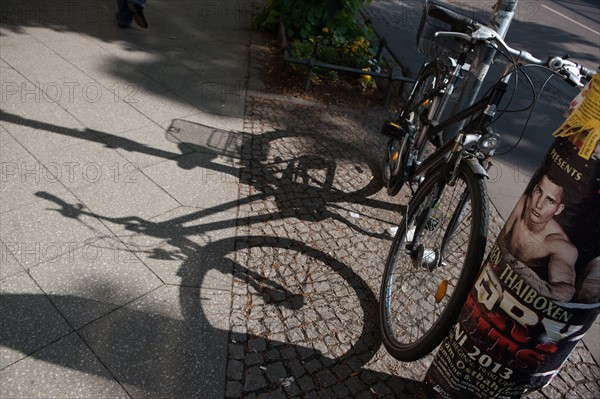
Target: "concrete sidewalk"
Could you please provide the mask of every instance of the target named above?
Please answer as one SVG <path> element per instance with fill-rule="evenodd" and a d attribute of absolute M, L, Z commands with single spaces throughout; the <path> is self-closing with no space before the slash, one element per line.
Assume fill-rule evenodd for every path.
<path fill-rule="evenodd" d="M 60 1 L 3 1 L 0 45 L 2 92 L 1 136 L 2 150 L 1 225 L 2 257 L 2 316 L 0 394 L 3 398 L 32 397 L 224 397 L 232 278 L 231 272 L 237 212 L 239 145 L 212 141 L 214 129 L 236 132 L 242 131 L 252 2 L 149 1 L 146 14 L 151 29 L 119 29 L 115 22 L 115 1 L 80 2 Z M 178 128 L 180 120 L 211 126 L 187 138 Z"/>
<path fill-rule="evenodd" d="M 397 223 L 406 197 L 388 198 L 373 178 L 378 166 L 380 116 L 329 108 L 264 92 L 258 73 L 262 67 L 260 34 L 250 32 L 253 1 L 206 1 L 150 0 L 146 8 L 149 30 L 117 28 L 114 18 L 114 0 L 84 3 L 62 0 L 44 2 L 7 0 L 1 4 L 0 59 L 2 94 L 0 121 L 1 164 L 0 209 L 1 272 L 0 281 L 0 398 L 71 398 L 376 397 L 417 397 L 430 357 L 414 363 L 396 362 L 380 345 L 376 313 L 379 284 L 390 240 L 384 230 Z M 600 369 L 583 344 L 554 383 L 535 397 L 594 397 L 599 391 Z M 494 215 L 496 230 L 502 221 Z"/>

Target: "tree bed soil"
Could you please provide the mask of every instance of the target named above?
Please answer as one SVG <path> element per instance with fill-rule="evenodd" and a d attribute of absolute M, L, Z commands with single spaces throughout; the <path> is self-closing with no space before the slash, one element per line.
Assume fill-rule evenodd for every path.
<path fill-rule="evenodd" d="M 385 94 L 388 83 L 387 79 L 372 78 L 377 86 L 373 88 L 365 88 L 361 83 L 361 76 L 353 74 L 338 72 L 339 79 L 332 81 L 321 78 L 316 83 L 313 79 L 309 91 L 305 91 L 305 81 L 306 73 L 300 70 L 302 66 L 295 66 L 285 61 L 281 50 L 280 43 L 273 39 L 258 48 L 260 58 L 264 59 L 263 80 L 266 90 L 273 93 L 300 98 L 327 105 L 343 106 L 355 109 L 385 110 Z M 387 106 L 387 111 L 393 111 L 399 102 L 399 90 L 400 84 L 395 81 L 392 88 L 390 100 Z"/>

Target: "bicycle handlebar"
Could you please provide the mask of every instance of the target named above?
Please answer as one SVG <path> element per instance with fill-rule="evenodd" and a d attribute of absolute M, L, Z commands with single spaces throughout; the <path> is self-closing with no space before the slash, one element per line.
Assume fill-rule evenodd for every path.
<path fill-rule="evenodd" d="M 459 13 L 451 10 L 442 6 L 439 6 L 431 2 L 428 9 L 428 15 L 446 23 L 456 29 L 460 31 L 471 31 L 479 28 L 484 26 L 478 22 Z"/>
<path fill-rule="evenodd" d="M 441 36 L 456 37 L 474 43 L 485 43 L 493 47 L 495 44 L 505 51 L 513 56 L 513 61 L 518 62 L 525 62 L 540 65 L 546 65 L 548 68 L 564 77 L 569 83 L 575 86 L 582 87 L 583 83 L 581 81 L 582 77 L 590 78 L 595 72 L 579 64 L 569 61 L 565 57 L 551 56 L 545 62 L 535 57 L 530 53 L 524 50 L 515 49 L 508 46 L 504 40 L 497 32 L 490 28 L 470 20 L 478 28 L 470 34 L 458 32 L 441 31 L 434 33 L 436 37 Z M 447 13 L 449 10 L 443 10 Z"/>

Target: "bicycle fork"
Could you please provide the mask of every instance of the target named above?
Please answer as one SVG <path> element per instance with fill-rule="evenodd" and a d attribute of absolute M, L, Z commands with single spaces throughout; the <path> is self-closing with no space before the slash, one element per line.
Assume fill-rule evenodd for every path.
<path fill-rule="evenodd" d="M 448 245 L 458 226 L 464 218 L 465 210 L 470 198 L 467 190 L 461 192 L 455 209 L 443 211 L 440 207 L 446 187 L 454 187 L 458 178 L 458 168 L 464 158 L 460 154 L 462 153 L 461 138 L 457 137 L 456 142 L 445 167 L 447 171 L 443 173 L 441 178 L 435 185 L 426 204 L 414 204 L 423 208 L 417 213 L 414 229 L 410 232 L 413 237 L 407 237 L 407 242 L 411 241 L 406 248 L 410 250 L 414 266 L 426 267 L 430 272 L 442 265 L 442 260 L 447 249 Z M 441 243 L 428 243 L 434 247 L 428 248 L 427 243 L 421 243 L 420 240 L 424 232 L 436 230 L 440 225 L 446 227 Z M 446 218 L 450 218 L 448 224 L 446 225 Z M 455 203 L 451 199 L 450 203 Z"/>
<path fill-rule="evenodd" d="M 425 267 L 431 272 L 437 267 L 440 259 L 440 253 L 435 249 L 426 247 L 424 243 L 420 242 L 425 231 L 433 231 L 438 227 L 440 220 L 437 215 L 441 201 L 441 195 L 444 189 L 445 183 L 440 180 L 433 189 L 429 199 L 426 204 L 420 204 L 422 210 L 417 213 L 413 229 L 409 230 L 406 238 L 407 244 L 407 248 L 410 252 L 410 256 L 413 262 L 414 268 Z"/>

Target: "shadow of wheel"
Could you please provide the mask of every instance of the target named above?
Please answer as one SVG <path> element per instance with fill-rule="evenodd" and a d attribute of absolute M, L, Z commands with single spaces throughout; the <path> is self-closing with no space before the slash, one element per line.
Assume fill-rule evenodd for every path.
<path fill-rule="evenodd" d="M 238 280 L 243 277 L 248 290 L 247 306 L 243 311 L 247 313 L 247 319 L 260 326 L 259 331 L 252 331 L 252 324 L 247 331 L 248 340 L 258 336 L 266 339 L 268 347 L 292 346 L 308 353 L 308 357 L 321 359 L 322 363 L 333 364 L 351 364 L 352 370 L 358 370 L 373 357 L 380 347 L 377 312 L 377 300 L 374 293 L 364 280 L 347 265 L 330 254 L 294 239 L 263 236 L 228 238 L 210 243 L 201 250 L 208 253 L 225 248 L 233 248 L 230 252 L 222 255 L 233 261 L 233 276 Z M 182 305 L 184 313 L 201 311 L 200 296 L 196 296 L 195 303 L 191 303 L 188 295 Z M 186 287 L 186 278 L 194 279 L 189 270 L 181 274 L 183 278 L 182 285 Z M 241 326 L 231 325 L 232 329 L 239 331 Z"/>

